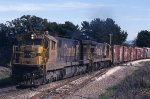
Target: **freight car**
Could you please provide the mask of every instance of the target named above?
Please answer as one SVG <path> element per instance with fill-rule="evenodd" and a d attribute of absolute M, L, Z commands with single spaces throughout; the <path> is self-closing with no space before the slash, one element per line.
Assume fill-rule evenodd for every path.
<path fill-rule="evenodd" d="M 21 82 L 22 83 L 28 85 L 39 85 L 43 83 L 49 82 L 62 79 L 89 72 L 103 68 L 106 66 L 110 66 L 111 64 L 112 59 L 111 52 L 111 46 L 108 44 L 104 43 L 100 43 L 86 39 L 79 40 L 66 38 L 59 37 L 55 37 L 51 36 L 46 33 L 41 35 L 41 34 L 31 32 L 27 34 L 22 36 L 18 41 L 19 41 L 18 45 L 13 46 L 13 50 L 12 61 L 11 60 L 12 66 L 12 78 L 19 83 Z"/>
<path fill-rule="evenodd" d="M 145 56 L 148 58 L 150 58 L 150 48 L 146 48 L 147 50 L 147 52 Z"/>
<path fill-rule="evenodd" d="M 118 45 L 114 45 L 112 50 L 113 52 L 113 56 L 112 60 L 113 58 L 113 63 L 114 65 L 126 62 L 131 61 L 142 59 L 150 58 L 150 49 L 148 48 L 144 48 L 134 47 L 130 47 Z"/>

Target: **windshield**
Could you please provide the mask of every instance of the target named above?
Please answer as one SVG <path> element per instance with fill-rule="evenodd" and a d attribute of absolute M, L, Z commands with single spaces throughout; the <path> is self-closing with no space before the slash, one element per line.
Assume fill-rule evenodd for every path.
<path fill-rule="evenodd" d="M 42 43 L 42 39 L 27 39 L 29 40 L 25 40 L 24 43 L 26 45 L 41 45 Z"/>

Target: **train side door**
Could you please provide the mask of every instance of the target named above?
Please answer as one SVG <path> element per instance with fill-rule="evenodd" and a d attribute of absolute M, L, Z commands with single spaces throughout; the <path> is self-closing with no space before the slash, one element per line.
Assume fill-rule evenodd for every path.
<path fill-rule="evenodd" d="M 49 62 L 52 64 L 56 63 L 57 53 L 57 43 L 55 41 L 51 40 L 50 39 L 50 43 L 49 56 Z"/>

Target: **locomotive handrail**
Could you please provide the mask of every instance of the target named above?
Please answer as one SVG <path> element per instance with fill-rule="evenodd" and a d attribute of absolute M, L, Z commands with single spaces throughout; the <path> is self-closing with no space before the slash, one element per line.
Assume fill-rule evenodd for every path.
<path fill-rule="evenodd" d="M 25 53 L 23 52 L 15 51 L 14 53 Z"/>

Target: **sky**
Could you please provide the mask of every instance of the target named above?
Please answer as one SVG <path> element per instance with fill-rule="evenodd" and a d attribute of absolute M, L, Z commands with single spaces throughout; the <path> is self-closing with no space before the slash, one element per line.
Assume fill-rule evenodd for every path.
<path fill-rule="evenodd" d="M 19 18 L 23 15 L 33 15 L 44 18 L 48 19 L 48 21 L 52 22 L 63 23 L 66 21 L 70 21 L 81 26 L 81 22 L 85 21 L 89 22 L 95 18 L 99 18 L 104 20 L 107 18 L 112 18 L 115 22 L 117 24 L 121 27 L 121 30 L 127 31 L 128 35 L 127 41 L 135 39 L 138 33 L 142 30 L 150 30 L 150 8 L 149 3 L 150 5 L 150 0 L 0 0 L 0 23 L 5 23 L 6 21 L 10 21 L 14 19 Z"/>

